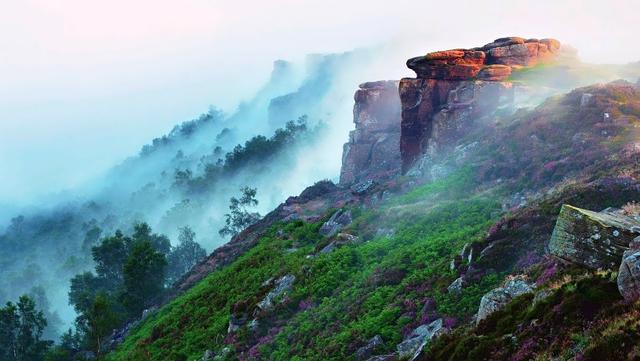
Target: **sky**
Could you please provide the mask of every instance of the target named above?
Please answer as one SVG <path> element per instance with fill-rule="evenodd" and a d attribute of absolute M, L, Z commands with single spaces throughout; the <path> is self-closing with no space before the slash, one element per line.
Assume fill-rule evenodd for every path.
<path fill-rule="evenodd" d="M 301 60 L 305 54 L 336 52 L 394 42 L 407 42 L 405 58 L 440 49 L 479 46 L 501 36 L 554 37 L 577 48 L 582 60 L 600 63 L 623 63 L 640 60 L 640 49 L 637 45 L 639 3 L 635 1 L 470 1 L 288 0 L 183 0 L 179 1 L 147 0 L 0 0 L 0 209 L 36 201 L 39 197 L 78 185 L 99 175 L 111 166 L 136 153 L 142 145 L 167 132 L 177 123 L 194 118 L 213 104 L 230 113 L 239 102 L 250 97 L 268 77 L 275 59 Z M 401 62 L 387 73 L 391 76 L 412 76 Z"/>

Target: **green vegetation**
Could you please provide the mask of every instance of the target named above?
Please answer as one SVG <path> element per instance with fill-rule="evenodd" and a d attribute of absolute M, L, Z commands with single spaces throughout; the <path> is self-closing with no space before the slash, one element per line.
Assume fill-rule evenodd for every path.
<path fill-rule="evenodd" d="M 449 262 L 464 244 L 482 238 L 500 207 L 492 198 L 478 197 L 446 200 L 446 196 L 436 205 L 418 212 L 412 210 L 412 203 L 428 196 L 436 196 L 446 188 L 439 183 L 424 186 L 416 193 L 398 197 L 373 210 L 353 210 L 356 218 L 346 232 L 360 237 L 360 241 L 339 247 L 328 253 L 316 253 L 327 240 L 317 232 L 323 221 L 315 223 L 294 222 L 273 225 L 261 238 L 256 246 L 230 265 L 213 272 L 205 279 L 140 324 L 119 348 L 108 356 L 108 360 L 194 360 L 200 358 L 206 348 L 219 352 L 227 345 L 235 350 L 231 354 L 282 360 L 308 359 L 337 360 L 351 359 L 355 348 L 361 346 L 372 336 L 380 334 L 385 342 L 384 350 L 391 350 L 407 330 L 436 315 L 464 320 L 474 312 L 482 294 L 499 283 L 498 275 L 490 274 L 456 298 L 445 294 L 446 287 L 457 277 L 449 268 Z M 296 280 L 290 293 L 270 311 L 261 310 L 256 306 L 271 288 L 263 285 L 270 278 L 277 278 L 285 275 L 294 275 Z M 237 333 L 227 334 L 231 314 L 240 310 L 259 321 L 254 332 L 242 326 Z M 459 184 L 459 188 L 471 188 L 470 171 L 464 170 L 448 178 L 449 184 Z M 375 236 L 374 228 L 394 228 L 392 236 Z M 436 300 L 435 309 L 423 309 L 423 305 Z M 456 303 L 466 306 L 456 308 Z"/>

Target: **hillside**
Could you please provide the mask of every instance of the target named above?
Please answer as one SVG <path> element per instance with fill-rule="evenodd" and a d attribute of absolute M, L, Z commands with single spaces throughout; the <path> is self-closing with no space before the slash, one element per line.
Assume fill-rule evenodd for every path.
<path fill-rule="evenodd" d="M 567 84 L 554 88 L 550 78 L 575 69 L 557 40 L 502 38 L 481 47 L 432 53 L 407 61 L 418 77 L 397 81 L 364 83 L 356 93 L 354 111 L 355 128 L 344 148 L 340 185 L 321 181 L 288 200 L 214 252 L 177 283 L 162 307 L 131 325 L 125 340 L 106 356 L 108 360 L 548 360 L 636 359 L 640 353 L 637 318 L 639 286 L 636 235 L 640 229 L 637 201 L 640 195 L 638 128 L 640 121 L 640 89 L 630 82 L 618 81 L 578 88 L 558 96 Z M 542 98 L 548 98 L 533 108 L 520 108 Z"/>

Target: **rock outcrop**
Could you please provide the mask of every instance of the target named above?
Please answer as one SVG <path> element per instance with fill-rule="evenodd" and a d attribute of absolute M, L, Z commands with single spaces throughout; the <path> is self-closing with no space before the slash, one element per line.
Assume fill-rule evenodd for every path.
<path fill-rule="evenodd" d="M 636 232 L 640 231 L 640 224 L 635 219 L 613 211 L 607 210 L 600 212 L 594 212 L 564 204 L 561 209 L 549 245 L 549 251 L 554 255 L 563 259 L 594 269 L 618 269 L 625 251 L 629 249 L 629 243 L 637 236 Z"/>
<path fill-rule="evenodd" d="M 618 273 L 617 281 L 618 289 L 625 300 L 634 301 L 640 298 L 640 250 L 638 249 L 625 251 Z"/>
<path fill-rule="evenodd" d="M 483 47 L 471 49 L 457 49 L 435 52 L 407 60 L 407 66 L 416 72 L 418 78 L 405 78 L 400 81 L 399 90 L 402 108 L 402 114 L 400 150 L 402 161 L 402 171 L 407 172 L 423 154 L 428 157 L 455 146 L 457 141 L 479 118 L 491 114 L 501 107 L 510 107 L 514 100 L 513 86 L 508 80 L 513 70 L 553 61 L 560 50 L 560 43 L 553 39 L 526 39 L 515 37 L 499 38 Z"/>
<path fill-rule="evenodd" d="M 405 360 L 416 360 L 419 358 L 422 351 L 429 341 L 445 332 L 443 325 L 443 320 L 440 318 L 428 324 L 424 324 L 414 329 L 404 341 L 397 345 L 397 354 L 399 359 Z"/>
<path fill-rule="evenodd" d="M 523 279 L 519 277 L 516 277 L 507 281 L 504 286 L 491 290 L 482 297 L 476 319 L 476 324 L 483 320 L 491 314 L 501 309 L 514 298 L 520 295 L 533 292 L 533 288 Z"/>
<path fill-rule="evenodd" d="M 332 215 L 329 220 L 322 225 L 319 231 L 319 233 L 327 237 L 331 237 L 337 233 L 343 228 L 348 225 L 352 222 L 352 218 L 351 211 L 347 209 L 343 210 L 339 210 Z"/>
<path fill-rule="evenodd" d="M 355 103 L 353 112 L 354 116 L 355 130 L 351 131 L 349 137 L 349 142 L 344 144 L 340 184 L 349 184 L 369 179 L 374 179 L 396 175 L 400 170 L 401 166 L 400 151 L 400 114 L 401 108 L 398 93 L 398 81 L 379 81 L 361 84 L 354 96 Z"/>
<path fill-rule="evenodd" d="M 377 348 L 380 348 L 384 343 L 380 335 L 376 335 L 368 341 L 366 345 L 358 349 L 355 354 L 356 358 L 356 361 L 362 361 L 371 357 L 371 356 Z"/>
<path fill-rule="evenodd" d="M 264 299 L 257 304 L 257 307 L 263 310 L 269 310 L 273 308 L 275 304 L 284 300 L 291 289 L 295 280 L 295 275 L 286 275 L 276 279 L 274 287 L 264 298 Z"/>

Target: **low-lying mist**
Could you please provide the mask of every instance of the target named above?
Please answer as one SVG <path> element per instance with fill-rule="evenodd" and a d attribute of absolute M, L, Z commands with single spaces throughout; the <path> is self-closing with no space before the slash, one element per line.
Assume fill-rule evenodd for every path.
<path fill-rule="evenodd" d="M 76 314 L 68 304 L 69 279 L 76 274 L 93 269 L 90 249 L 99 239 L 120 230 L 130 234 L 135 223 L 147 222 L 155 232 L 165 234 L 175 246 L 179 227 L 188 226 L 196 232 L 196 240 L 209 252 L 229 240 L 217 233 L 224 225 L 230 197 L 238 195 L 242 186 L 257 188 L 258 210 L 263 216 L 288 197 L 299 194 L 304 188 L 322 179 L 337 181 L 341 164 L 342 147 L 353 127 L 353 94 L 359 84 L 368 81 L 412 76 L 403 64 L 410 49 L 416 49 L 415 44 L 402 43 L 355 50 L 343 53 L 309 55 L 302 64 L 276 60 L 270 80 L 257 90 L 254 97 L 240 104 L 234 112 L 226 114 L 213 105 L 198 118 L 179 124 L 168 134 L 159 137 L 101 177 L 81 186 L 49 198 L 39 206 L 19 210 L 8 207 L 0 210 L 0 243 L 4 250 L 0 257 L 0 302 L 12 300 L 25 293 L 36 294 L 42 308 L 59 316 L 59 323 L 51 314 L 49 335 L 57 334 L 70 326 Z M 623 77 L 636 82 L 639 64 L 624 66 L 591 66 L 573 59 L 557 67 L 537 69 L 537 81 L 548 83 L 545 94 L 527 99 L 521 105 L 534 106 L 545 97 L 581 85 Z M 521 74 L 521 80 L 532 74 Z"/>

